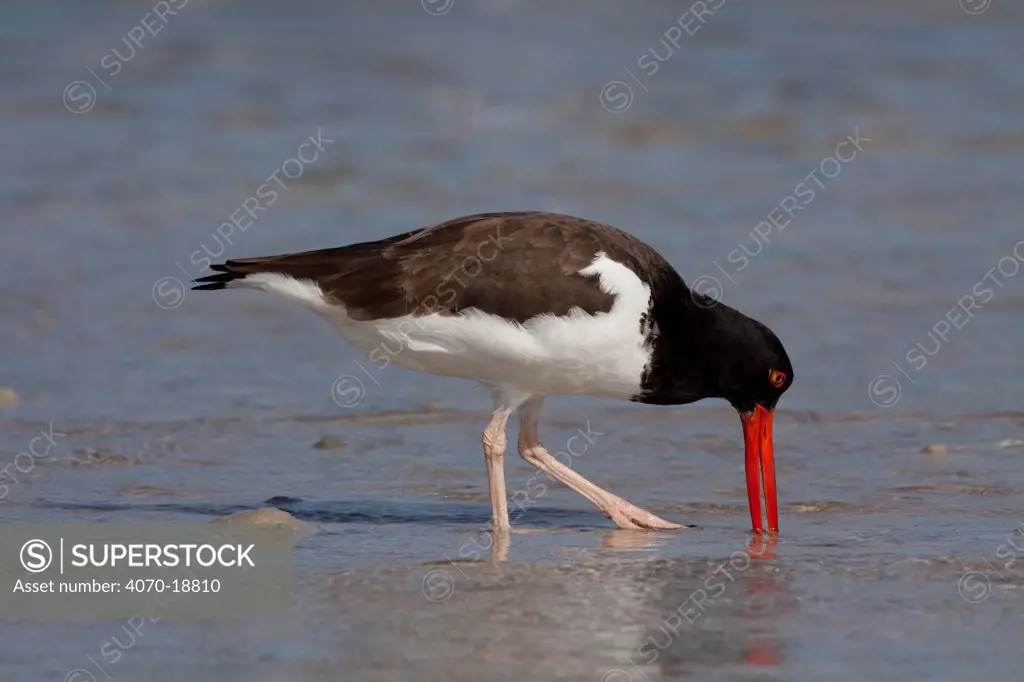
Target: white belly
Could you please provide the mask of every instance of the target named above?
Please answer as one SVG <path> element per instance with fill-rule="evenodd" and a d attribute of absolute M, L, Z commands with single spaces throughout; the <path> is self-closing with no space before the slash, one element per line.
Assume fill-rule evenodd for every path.
<path fill-rule="evenodd" d="M 347 341 L 367 351 L 369 360 L 380 368 L 393 364 L 428 373 L 465 378 L 497 386 L 511 387 L 536 395 L 583 394 L 627 399 L 639 393 L 641 378 L 651 352 L 641 331 L 640 318 L 649 311 L 650 289 L 626 267 L 601 255 L 581 274 L 599 276 L 601 289 L 617 297 L 609 312 L 590 315 L 577 308 L 565 316 L 544 315 L 530 319 L 522 325 L 473 309 L 454 316 L 437 314 L 366 321 L 352 320 L 341 305 L 329 303 L 315 284 L 278 274 L 251 275 L 237 284 L 271 291 L 301 304 L 329 320 Z"/>

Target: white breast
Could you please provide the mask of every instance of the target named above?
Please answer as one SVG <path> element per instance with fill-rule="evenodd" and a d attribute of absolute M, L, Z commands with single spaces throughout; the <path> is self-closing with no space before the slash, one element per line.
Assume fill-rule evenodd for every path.
<path fill-rule="evenodd" d="M 532 394 L 549 395 L 584 394 L 628 399 L 639 392 L 642 373 L 650 358 L 651 349 L 645 342 L 640 320 L 650 307 L 650 288 L 625 266 L 601 253 L 580 275 L 598 277 L 601 290 L 616 297 L 610 312 L 589 315 L 577 307 L 564 316 L 544 315 L 533 318 L 522 325 L 473 309 L 458 315 L 407 316 L 381 320 L 359 321 L 349 318 L 343 306 L 327 301 L 316 283 L 279 274 L 261 273 L 233 282 L 232 286 L 252 287 L 270 291 L 307 307 L 330 321 L 347 341 L 368 351 L 369 360 L 380 368 L 393 364 L 433 374 L 461 377 L 494 385 L 512 387 Z"/>

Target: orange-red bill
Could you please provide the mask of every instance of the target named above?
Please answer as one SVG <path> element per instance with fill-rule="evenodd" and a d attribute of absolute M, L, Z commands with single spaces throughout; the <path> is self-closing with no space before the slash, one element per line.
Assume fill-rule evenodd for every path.
<path fill-rule="evenodd" d="M 741 414 L 744 435 L 746 482 L 751 517 L 754 533 L 764 533 L 764 528 L 761 507 L 761 488 L 763 483 L 765 499 L 768 532 L 778 533 L 778 512 L 772 428 L 773 424 L 773 412 L 757 404 L 752 412 Z"/>

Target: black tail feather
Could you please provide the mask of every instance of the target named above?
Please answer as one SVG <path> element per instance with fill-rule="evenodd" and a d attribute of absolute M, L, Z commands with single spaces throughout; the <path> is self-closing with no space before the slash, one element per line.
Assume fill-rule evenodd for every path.
<path fill-rule="evenodd" d="M 229 263 L 211 265 L 210 268 L 219 274 L 209 275 L 193 280 L 192 283 L 199 285 L 191 287 L 194 290 L 216 290 L 225 289 L 228 282 L 243 278 L 250 273 L 233 271 Z"/>
<path fill-rule="evenodd" d="M 232 259 L 220 264 L 210 264 L 209 269 L 217 273 L 193 279 L 193 290 L 222 290 L 231 282 L 243 279 L 249 275 L 264 273 L 277 273 L 301 279 L 310 279 L 315 281 L 321 278 L 336 279 L 340 272 L 346 272 L 348 259 L 342 257 L 348 252 L 362 261 L 371 260 L 376 264 L 381 259 L 379 253 L 367 249 L 367 244 L 298 253 L 264 257 L 239 259 Z"/>
<path fill-rule="evenodd" d="M 226 288 L 226 283 L 220 282 L 216 283 L 197 285 L 192 287 L 192 290 L 200 291 L 207 290 L 218 290 Z"/>

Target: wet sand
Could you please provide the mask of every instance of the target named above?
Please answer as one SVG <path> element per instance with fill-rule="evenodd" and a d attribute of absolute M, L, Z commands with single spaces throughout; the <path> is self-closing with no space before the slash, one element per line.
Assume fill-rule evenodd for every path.
<path fill-rule="evenodd" d="M 100 63 L 146 11 L 124 3 L 14 4 L 0 27 L 2 260 L 0 271 L 0 386 L 12 389 L 0 410 L 0 467 L 11 463 L 40 432 L 51 435 L 53 448 L 26 461 L 0 499 L 4 521 L 204 521 L 268 506 L 309 525 L 295 538 L 295 606 L 279 619 L 237 624 L 154 622 L 112 663 L 100 653 L 125 624 L 5 623 L 0 641 L 0 676 L 5 680 L 446 680 L 1011 680 L 1018 674 L 1022 569 L 1015 560 L 1024 505 L 1024 385 L 1016 380 L 1024 303 L 1017 255 L 1024 184 L 1022 9 L 998 0 L 974 16 L 952 2 L 726 4 L 670 51 L 662 40 L 687 7 L 661 1 L 627 9 L 605 2 L 461 2 L 433 17 L 417 2 L 378 2 L 363 8 L 308 1 L 290 5 L 191 2 L 111 77 Z M 552 485 L 523 501 L 509 545 L 492 546 L 480 435 L 487 396 L 472 384 L 370 365 L 313 316 L 255 292 L 197 293 L 179 288 L 204 262 L 372 239 L 472 211 L 522 208 L 566 211 L 628 228 L 662 251 L 685 277 L 772 326 L 789 349 L 797 380 L 779 407 L 775 432 L 783 535 L 771 548 L 750 543 L 738 418 L 721 404 L 652 408 L 585 399 L 552 399 L 542 435 L 555 452 L 581 431 L 591 435 L 572 467 L 638 505 L 699 530 L 651 534 L 619 531 L 571 491 Z M 307 140 L 322 145 L 296 178 L 268 185 Z M 88 112 L 70 112 L 60 97 L 78 79 L 96 90 Z M 512 455 L 506 463 L 510 495 L 527 488 L 534 470 Z M 255 196 L 263 209 L 244 230 L 216 231 Z M 787 198 L 803 202 L 784 228 L 754 229 L 783 215 Z M 825 162 L 849 136 L 861 142 L 850 161 Z M 66 102 L 85 105 L 81 85 Z"/>

